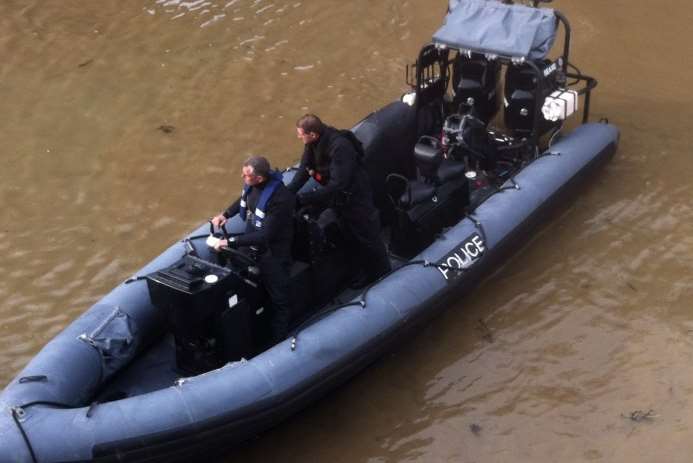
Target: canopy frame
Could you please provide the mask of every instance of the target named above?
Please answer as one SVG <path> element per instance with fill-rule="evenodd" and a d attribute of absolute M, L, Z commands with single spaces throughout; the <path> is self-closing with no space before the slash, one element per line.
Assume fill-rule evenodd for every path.
<path fill-rule="evenodd" d="M 417 106 L 441 98 L 447 87 L 450 77 L 448 69 L 450 50 L 455 50 L 459 53 L 465 54 L 478 53 L 482 54 L 488 59 L 498 60 L 501 64 L 507 66 L 525 64 L 531 69 L 535 76 L 537 84 L 537 91 L 540 95 L 543 90 L 545 77 L 542 71 L 535 62 L 540 60 L 529 59 L 525 56 L 517 56 L 489 53 L 481 49 L 467 48 L 441 42 L 435 40 L 423 47 L 414 66 L 415 72 L 411 74 L 408 65 L 407 70 L 407 82 L 416 93 Z M 566 17 L 559 10 L 551 10 L 555 18 L 557 36 L 561 25 L 564 31 L 562 53 L 555 61 L 567 79 L 574 79 L 573 85 L 583 81 L 585 85 L 577 90 L 578 95 L 584 95 L 582 124 L 589 120 L 591 90 L 597 86 L 597 79 L 583 74 L 575 68 L 576 72 L 569 72 L 569 60 L 571 37 L 571 27 Z M 544 100 L 536 97 L 534 112 L 534 128 L 527 140 L 534 146 L 538 146 L 540 135 L 537 129 L 542 117 L 541 108 Z M 547 53 L 556 46 L 553 42 Z"/>

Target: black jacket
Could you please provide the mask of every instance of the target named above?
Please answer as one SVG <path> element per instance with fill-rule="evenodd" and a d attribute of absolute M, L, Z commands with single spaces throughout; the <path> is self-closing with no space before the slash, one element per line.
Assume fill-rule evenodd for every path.
<path fill-rule="evenodd" d="M 323 180 L 323 188 L 301 193 L 299 197 L 301 203 L 310 204 L 339 205 L 340 201 L 363 203 L 372 203 L 372 195 L 368 176 L 360 160 L 361 154 L 355 144 L 359 142 L 343 132 L 332 127 L 326 127 L 318 140 L 312 144 L 305 145 L 299 169 L 288 187 L 292 192 L 298 192 L 309 178 L 308 169 L 318 172 Z"/>
<path fill-rule="evenodd" d="M 237 246 L 260 246 L 262 251 L 269 249 L 272 255 L 281 258 L 290 259 L 294 231 L 293 214 L 295 207 L 295 195 L 284 184 L 280 184 L 272 195 L 267 204 L 262 228 L 257 229 L 253 226 L 250 214 L 253 214 L 262 189 L 266 186 L 268 182 L 264 182 L 251 188 L 247 199 L 248 220 L 246 220 L 246 232 L 236 237 Z M 236 200 L 223 214 L 227 218 L 231 217 L 240 211 L 240 200 Z"/>

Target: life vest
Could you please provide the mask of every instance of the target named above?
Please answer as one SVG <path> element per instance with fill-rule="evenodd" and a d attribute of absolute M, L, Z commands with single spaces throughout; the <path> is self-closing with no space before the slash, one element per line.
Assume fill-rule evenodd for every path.
<path fill-rule="evenodd" d="M 252 227 L 258 229 L 262 228 L 262 224 L 266 214 L 266 206 L 273 194 L 282 182 L 282 175 L 278 172 L 273 172 L 270 176 L 266 185 L 262 191 L 256 205 L 254 213 L 252 213 L 253 219 Z M 241 197 L 240 202 L 239 215 L 243 221 L 246 221 L 248 215 L 247 204 L 247 198 L 253 186 L 245 185 Z"/>

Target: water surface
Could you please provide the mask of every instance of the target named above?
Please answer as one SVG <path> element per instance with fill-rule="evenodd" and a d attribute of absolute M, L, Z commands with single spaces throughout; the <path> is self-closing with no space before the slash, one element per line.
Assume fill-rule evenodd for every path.
<path fill-rule="evenodd" d="M 621 146 L 613 162 L 483 286 L 356 378 L 295 417 L 229 455 L 224 461 L 450 461 L 463 462 L 648 461 L 689 462 L 691 456 L 693 321 L 689 306 L 693 296 L 693 227 L 691 142 L 693 46 L 686 38 L 693 12 L 685 0 L 652 3 L 558 0 L 552 4 L 571 19 L 574 40 L 571 61 L 600 81 L 592 103 L 593 118 L 607 117 L 621 128 Z M 3 103 L 0 188 L 0 383 L 6 384 L 48 340 L 104 294 L 237 195 L 241 161 L 250 153 L 266 153 L 277 166 L 290 165 L 301 151 L 292 126 L 297 116 L 312 110 L 334 125 L 346 127 L 405 92 L 404 68 L 441 22 L 445 1 L 124 0 L 117 2 L 6 0 L 0 6 L 0 99 Z"/>

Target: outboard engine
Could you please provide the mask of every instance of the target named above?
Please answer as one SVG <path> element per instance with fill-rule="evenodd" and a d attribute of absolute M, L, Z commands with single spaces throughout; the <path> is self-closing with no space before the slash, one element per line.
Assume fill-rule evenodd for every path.
<path fill-rule="evenodd" d="M 528 137 L 534 131 L 540 136 L 547 132 L 558 123 L 547 121 L 541 114 L 539 127 L 534 127 L 535 121 L 535 112 L 537 108 L 537 97 L 543 103 L 546 97 L 558 88 L 557 75 L 561 63 L 546 60 L 534 62 L 541 72 L 541 91 L 539 85 L 538 78 L 533 68 L 527 63 L 519 65 L 508 66 L 505 78 L 505 105 L 504 118 L 506 127 L 512 131 L 515 136 L 522 137 Z"/>
<path fill-rule="evenodd" d="M 473 53 L 469 56 L 465 54 L 459 54 L 453 63 L 452 84 L 454 92 L 453 105 L 453 110 L 457 111 L 461 104 L 472 106 L 475 114 L 487 124 L 493 119 L 500 107 L 498 87 L 500 79 L 501 64 L 494 60 L 489 60 L 480 54 Z"/>

